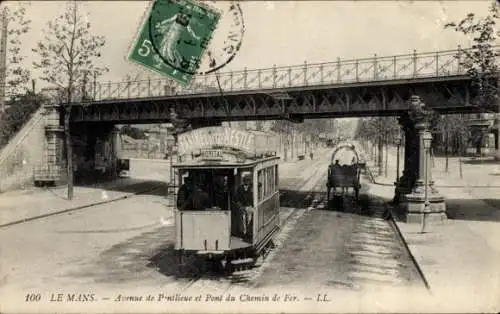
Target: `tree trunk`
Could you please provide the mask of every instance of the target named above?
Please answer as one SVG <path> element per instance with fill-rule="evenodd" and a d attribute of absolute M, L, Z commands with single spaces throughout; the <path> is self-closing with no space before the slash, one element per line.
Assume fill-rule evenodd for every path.
<path fill-rule="evenodd" d="M 462 159 L 463 154 L 464 156 L 465 149 L 463 144 L 463 140 L 460 140 L 459 143 L 460 147 L 459 152 L 459 174 L 461 179 L 463 179 Z"/>
<path fill-rule="evenodd" d="M 74 192 L 73 181 L 73 159 L 72 144 L 70 128 L 70 104 L 68 103 L 65 109 L 64 126 L 65 138 L 67 166 L 67 177 L 68 183 L 67 181 L 68 186 L 67 195 L 68 200 L 72 200 Z"/>
<path fill-rule="evenodd" d="M 384 144 L 382 140 L 381 136 L 379 136 L 378 147 L 378 161 L 379 175 L 382 175 L 383 173 L 383 152 Z"/>
<path fill-rule="evenodd" d="M 449 167 L 449 132 L 446 132 L 446 136 L 445 151 L 445 172 L 448 173 Z"/>
<path fill-rule="evenodd" d="M 388 175 L 388 146 L 387 137 L 386 135 L 385 151 L 385 177 L 389 176 Z"/>

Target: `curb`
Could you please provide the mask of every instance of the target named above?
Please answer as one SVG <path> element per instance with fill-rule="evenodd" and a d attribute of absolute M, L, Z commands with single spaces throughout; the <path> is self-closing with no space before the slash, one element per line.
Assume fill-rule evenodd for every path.
<path fill-rule="evenodd" d="M 387 203 L 384 203 L 384 206 L 387 212 L 389 213 L 388 218 L 389 223 L 397 233 L 400 238 L 402 241 L 405 248 L 409 254 L 412 261 L 416 267 L 417 270 L 422 279 L 427 290 L 432 294 L 432 290 L 425 275 L 423 271 L 409 247 L 403 235 L 394 218 L 394 215 L 392 210 L 392 206 Z"/>
<path fill-rule="evenodd" d="M 133 193 L 129 193 L 125 195 L 103 201 L 93 202 L 82 205 L 77 206 L 56 211 L 49 213 L 38 215 L 23 219 L 16 220 L 5 224 L 0 224 L 0 228 L 8 227 L 14 225 L 27 222 L 44 218 L 48 217 L 62 214 L 74 211 L 91 207 L 101 205 L 118 201 L 126 199 L 136 195 L 138 195 L 157 189 L 158 188 L 149 189 Z"/>

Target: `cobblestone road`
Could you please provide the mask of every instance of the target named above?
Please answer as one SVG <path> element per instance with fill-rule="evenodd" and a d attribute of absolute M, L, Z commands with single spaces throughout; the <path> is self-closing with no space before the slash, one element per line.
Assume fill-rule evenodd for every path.
<path fill-rule="evenodd" d="M 329 209 L 325 200 L 318 207 L 305 213 L 297 222 L 293 231 L 276 253 L 274 260 L 258 279 L 257 286 L 261 287 L 270 285 L 281 286 L 293 285 L 300 282 L 306 285 L 320 286 L 358 291 L 367 288 L 378 288 L 382 286 L 394 288 L 400 286 L 425 287 L 418 271 L 400 238 L 388 221 L 383 218 L 384 208 L 382 202 L 365 196 L 360 207 L 354 208 L 349 204 L 344 204 L 343 212 Z"/>
<path fill-rule="evenodd" d="M 343 208 L 332 210 L 325 200 L 326 164 L 327 158 L 299 163 L 293 166 L 303 176 L 300 180 L 291 176 L 291 167 L 280 183 L 284 191 L 281 213 L 282 219 L 288 218 L 274 242 L 276 246 L 265 258 L 261 258 L 253 269 L 235 273 L 227 277 L 194 267 L 192 272 L 180 272 L 173 248 L 174 232 L 172 214 L 167 208 L 163 190 L 129 199 L 0 229 L 2 257 L 1 261 L 2 277 L 0 295 L 11 295 L 20 300 L 27 291 L 61 291 L 66 288 L 76 292 L 92 291 L 108 296 L 114 291 L 113 295 L 165 291 L 170 293 L 197 294 L 201 291 L 218 295 L 263 288 L 285 289 L 295 286 L 319 286 L 331 290 L 358 291 L 368 287 L 423 287 L 422 282 L 403 245 L 392 227 L 382 217 L 382 202 L 368 197 L 369 191 L 364 188 L 361 206 L 354 208 L 346 202 Z M 48 310 L 61 311 L 61 307 L 47 307 Z M 314 207 L 307 207 L 315 198 Z M 135 307 L 123 307 L 131 311 Z"/>

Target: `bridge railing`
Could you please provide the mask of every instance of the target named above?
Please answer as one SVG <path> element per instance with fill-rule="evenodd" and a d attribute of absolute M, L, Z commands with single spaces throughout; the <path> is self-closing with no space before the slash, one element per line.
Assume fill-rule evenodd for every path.
<path fill-rule="evenodd" d="M 414 52 L 410 54 L 381 57 L 375 55 L 369 58 L 345 60 L 338 59 L 334 62 L 308 64 L 306 62 L 301 65 L 226 72 L 195 77 L 189 88 L 180 88 L 170 79 L 153 79 L 124 82 L 90 83 L 84 88 L 76 88 L 80 91 L 85 91 L 87 100 L 127 99 L 166 96 L 204 94 L 219 91 L 218 79 L 223 92 L 240 92 L 244 91 L 316 86 L 405 79 L 443 77 L 466 74 L 466 69 L 461 66 L 461 49 L 426 53 Z M 75 99 L 82 100 L 82 93 L 77 93 Z"/>

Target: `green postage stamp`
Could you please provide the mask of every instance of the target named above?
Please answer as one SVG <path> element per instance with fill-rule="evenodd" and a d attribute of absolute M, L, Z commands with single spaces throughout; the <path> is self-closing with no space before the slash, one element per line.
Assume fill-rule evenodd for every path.
<path fill-rule="evenodd" d="M 217 10 L 191 0 L 154 0 L 144 21 L 130 53 L 128 59 L 165 76 L 173 78 L 183 86 L 188 86 L 200 66 L 201 61 L 221 15 Z"/>

